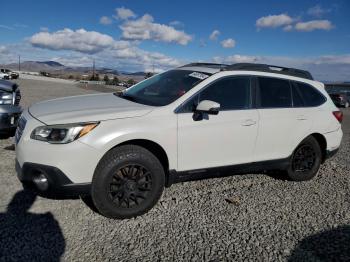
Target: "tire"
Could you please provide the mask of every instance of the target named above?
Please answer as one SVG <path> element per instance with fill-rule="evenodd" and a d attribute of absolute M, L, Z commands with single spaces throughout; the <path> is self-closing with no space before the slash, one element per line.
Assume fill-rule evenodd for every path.
<path fill-rule="evenodd" d="M 0 140 L 5 140 L 10 138 L 11 137 L 10 134 L 0 134 Z"/>
<path fill-rule="evenodd" d="M 290 164 L 287 171 L 287 174 L 290 179 L 294 181 L 305 181 L 310 180 L 317 175 L 321 162 L 322 158 L 322 154 L 320 146 L 317 140 L 313 137 L 309 136 L 302 141 L 294 151 L 290 161 Z"/>
<path fill-rule="evenodd" d="M 93 212 L 98 213 L 99 213 L 99 212 L 96 207 L 93 201 L 91 196 L 87 195 L 83 195 L 85 196 L 80 196 L 80 198 L 84 204 L 90 208 Z"/>
<path fill-rule="evenodd" d="M 135 217 L 143 214 L 150 210 L 158 201 L 162 194 L 165 184 L 165 173 L 162 165 L 156 156 L 144 148 L 136 145 L 124 145 L 111 150 L 102 158 L 95 171 L 92 182 L 92 198 L 95 208 L 105 217 L 117 219 L 123 219 Z"/>

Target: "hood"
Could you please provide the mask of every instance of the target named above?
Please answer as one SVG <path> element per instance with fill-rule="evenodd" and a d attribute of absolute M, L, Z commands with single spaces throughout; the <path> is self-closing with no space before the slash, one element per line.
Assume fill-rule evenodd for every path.
<path fill-rule="evenodd" d="M 138 117 L 149 113 L 153 108 L 153 107 L 132 102 L 119 97 L 110 93 L 108 94 L 98 94 L 78 96 L 69 97 L 45 101 L 35 104 L 28 109 L 31 115 L 47 125 L 58 124 L 62 124 L 108 120 L 125 118 Z"/>
<path fill-rule="evenodd" d="M 17 84 L 14 83 L 9 81 L 4 80 L 0 80 L 0 91 L 13 92 L 18 88 Z"/>

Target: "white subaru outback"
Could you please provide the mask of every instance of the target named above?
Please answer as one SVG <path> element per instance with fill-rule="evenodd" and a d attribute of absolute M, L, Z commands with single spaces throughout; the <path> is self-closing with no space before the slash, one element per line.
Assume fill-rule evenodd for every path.
<path fill-rule="evenodd" d="M 111 218 L 129 218 L 143 214 L 153 207 L 161 196 L 164 188 L 176 182 L 207 177 L 231 175 L 237 173 L 259 172 L 265 170 L 281 170 L 292 180 L 298 181 L 309 180 L 316 175 L 321 164 L 338 150 L 342 137 L 341 123 L 342 115 L 327 94 L 322 83 L 313 80 L 310 73 L 302 70 L 258 64 L 236 64 L 232 65 L 193 63 L 156 75 L 139 83 L 120 94 L 100 94 L 80 96 L 52 100 L 35 104 L 22 113 L 16 135 L 16 167 L 19 179 L 23 184 L 32 186 L 45 195 L 81 196 L 101 214 Z"/>

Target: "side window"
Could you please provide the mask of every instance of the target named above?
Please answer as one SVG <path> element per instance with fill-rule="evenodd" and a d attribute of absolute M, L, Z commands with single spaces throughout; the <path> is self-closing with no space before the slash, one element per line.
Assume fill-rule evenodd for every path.
<path fill-rule="evenodd" d="M 303 107 L 304 105 L 304 103 L 301 95 L 297 87 L 295 86 L 297 85 L 292 84 L 292 93 L 293 103 L 293 107 Z"/>
<path fill-rule="evenodd" d="M 317 90 L 313 87 L 307 84 L 299 82 L 294 82 L 295 85 L 297 90 L 298 90 L 301 95 L 304 102 L 305 106 L 309 107 L 318 106 L 322 104 L 326 101 L 325 97 Z"/>
<path fill-rule="evenodd" d="M 198 104 L 199 96 L 200 95 L 196 95 L 194 96 L 189 100 L 180 108 L 178 112 L 181 113 L 190 113 L 194 112 L 195 109 Z"/>
<path fill-rule="evenodd" d="M 281 79 L 276 78 L 262 77 L 258 77 L 258 93 L 260 97 L 258 104 L 260 108 L 283 108 L 292 106 L 291 89 L 289 81 Z"/>
<path fill-rule="evenodd" d="M 226 110 L 245 109 L 250 108 L 251 95 L 250 94 L 250 77 L 228 77 L 217 81 L 206 88 L 200 93 L 199 97 L 199 101 L 206 100 L 210 100 L 219 103 L 221 110 Z"/>

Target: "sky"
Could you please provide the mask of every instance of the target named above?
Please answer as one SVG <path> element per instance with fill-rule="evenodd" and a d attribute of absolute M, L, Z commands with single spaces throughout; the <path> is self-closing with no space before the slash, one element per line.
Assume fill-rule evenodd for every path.
<path fill-rule="evenodd" d="M 17 61 L 20 54 L 22 61 L 42 61 L 53 60 L 68 66 L 90 66 L 95 58 L 97 67 L 106 67 L 126 71 L 162 71 L 191 62 L 213 62 L 230 64 L 240 62 L 267 63 L 282 66 L 296 67 L 310 70 L 316 79 L 326 81 L 350 81 L 350 1 L 343 0 L 333 1 L 271 1 L 230 1 L 226 0 L 208 1 L 165 1 L 159 0 L 145 1 L 137 0 L 69 1 L 65 0 L 55 1 L 32 1 L 18 0 L 1 3 L 3 12 L 0 17 L 0 63 L 5 64 Z"/>

